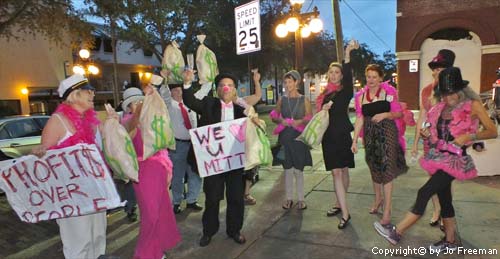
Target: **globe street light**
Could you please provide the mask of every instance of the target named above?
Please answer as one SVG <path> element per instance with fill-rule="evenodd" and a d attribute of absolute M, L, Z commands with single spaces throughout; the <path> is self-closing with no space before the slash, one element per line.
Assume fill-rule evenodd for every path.
<path fill-rule="evenodd" d="M 302 72 L 303 45 L 302 38 L 307 38 L 313 33 L 319 33 L 323 28 L 323 22 L 318 18 L 320 13 L 317 7 L 314 7 L 312 12 L 305 13 L 301 13 L 301 7 L 305 0 L 290 0 L 291 5 L 291 9 L 288 15 L 288 19 L 283 23 L 278 24 L 275 30 L 277 37 L 282 38 L 286 37 L 288 34 L 288 32 L 293 32 L 295 36 L 295 64 L 294 68 L 300 72 Z"/>
<path fill-rule="evenodd" d="M 87 75 L 98 75 L 100 71 L 98 67 L 93 64 L 90 58 L 90 51 L 86 49 L 81 49 L 78 53 L 79 59 L 77 63 L 73 66 L 72 70 L 74 74 Z"/>
<path fill-rule="evenodd" d="M 79 54 L 80 58 L 84 59 L 88 59 L 90 57 L 90 53 L 89 50 L 85 49 L 81 49 L 79 52 Z"/>

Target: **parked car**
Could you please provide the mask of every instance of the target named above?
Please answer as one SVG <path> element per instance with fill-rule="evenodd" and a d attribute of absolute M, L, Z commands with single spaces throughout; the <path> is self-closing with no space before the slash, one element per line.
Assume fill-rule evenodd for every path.
<path fill-rule="evenodd" d="M 0 158 L 2 160 L 20 157 L 29 153 L 34 146 L 40 144 L 42 131 L 50 116 L 40 115 L 33 116 L 16 116 L 0 118 L 0 151 L 2 155 Z"/>

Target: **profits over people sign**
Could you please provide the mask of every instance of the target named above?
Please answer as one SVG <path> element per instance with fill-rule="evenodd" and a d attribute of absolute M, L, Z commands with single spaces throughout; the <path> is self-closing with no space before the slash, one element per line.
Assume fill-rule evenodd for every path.
<path fill-rule="evenodd" d="M 190 130 L 191 140 L 196 158 L 200 176 L 203 177 L 219 174 L 236 169 L 243 168 L 245 163 L 245 123 L 247 118 L 240 118 L 240 119 L 213 124 Z"/>
<path fill-rule="evenodd" d="M 66 148 L 48 151 L 44 157 L 40 158 L 32 155 L 13 160 L 1 161 L 0 166 L 0 188 L 5 191 L 9 203 L 23 222 L 35 223 L 46 220 L 91 214 L 120 206 L 120 200 L 113 181 L 99 151 L 95 145 L 81 144 Z"/>
<path fill-rule="evenodd" d="M 258 0 L 239 6 L 235 8 L 235 17 L 236 39 L 236 49 L 237 55 L 253 52 L 261 50 L 260 23 L 260 5 Z"/>

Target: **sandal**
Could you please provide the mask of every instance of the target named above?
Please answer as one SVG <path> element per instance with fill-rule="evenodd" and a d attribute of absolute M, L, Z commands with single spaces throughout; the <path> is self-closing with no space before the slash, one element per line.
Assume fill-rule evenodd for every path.
<path fill-rule="evenodd" d="M 349 214 L 347 219 L 345 219 L 342 217 L 339 224 L 338 225 L 338 229 L 343 229 L 348 225 L 351 218 L 351 217 Z"/>
<path fill-rule="evenodd" d="M 291 200 L 287 200 L 283 203 L 282 208 L 286 210 L 290 209 L 293 205 L 293 201 Z"/>
<path fill-rule="evenodd" d="M 299 210 L 303 210 L 307 209 L 307 206 L 305 202 L 303 201 L 298 201 L 297 204 L 297 209 Z"/>
<path fill-rule="evenodd" d="M 330 217 L 334 216 L 338 214 L 342 211 L 341 208 L 337 207 L 332 207 L 332 208 L 328 210 L 326 215 L 329 217 Z"/>
<path fill-rule="evenodd" d="M 256 199 L 249 194 L 246 194 L 244 197 L 244 201 L 246 205 L 255 205 L 256 203 Z"/>
<path fill-rule="evenodd" d="M 369 214 L 377 214 L 380 212 L 378 211 L 381 206 L 382 206 L 383 202 L 383 200 L 382 200 L 379 202 L 378 203 L 375 208 L 372 207 L 369 212 Z"/>

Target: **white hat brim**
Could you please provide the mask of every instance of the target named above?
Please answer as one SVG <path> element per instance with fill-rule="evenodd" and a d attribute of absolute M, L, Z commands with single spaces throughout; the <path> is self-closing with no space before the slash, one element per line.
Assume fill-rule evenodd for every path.
<path fill-rule="evenodd" d="M 130 103 L 133 103 L 138 101 L 142 101 L 144 98 L 144 96 L 134 95 L 136 96 L 132 96 L 126 99 L 122 102 L 122 108 L 124 112 L 127 111 L 127 108 Z"/>

